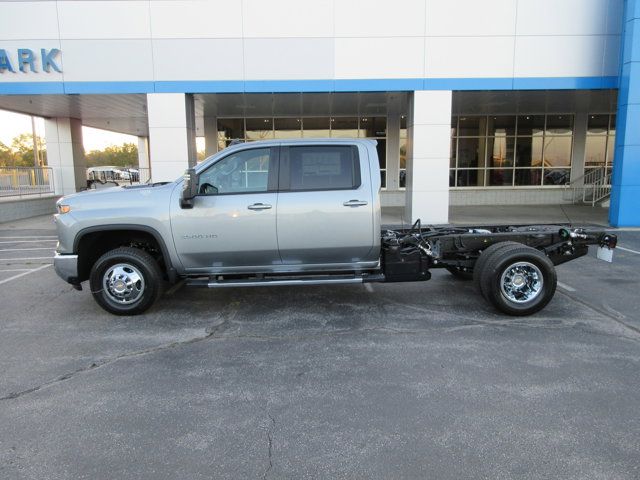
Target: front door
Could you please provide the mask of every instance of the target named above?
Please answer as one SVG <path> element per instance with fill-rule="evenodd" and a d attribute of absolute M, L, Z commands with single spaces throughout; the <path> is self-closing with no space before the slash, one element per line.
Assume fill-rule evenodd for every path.
<path fill-rule="evenodd" d="M 198 175 L 199 194 L 194 200 L 193 209 L 180 209 L 178 198 L 172 199 L 172 228 L 176 249 L 184 267 L 191 272 L 224 273 L 234 271 L 267 271 L 275 265 L 281 264 L 276 238 L 277 166 L 277 148 L 263 148 L 236 151 L 220 159 Z"/>

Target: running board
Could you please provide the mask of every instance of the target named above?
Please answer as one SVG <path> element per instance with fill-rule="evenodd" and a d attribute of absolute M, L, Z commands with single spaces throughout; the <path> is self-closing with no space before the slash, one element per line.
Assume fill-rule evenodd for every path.
<path fill-rule="evenodd" d="M 213 278 L 207 279 L 193 279 L 187 280 L 187 285 L 214 288 L 237 287 L 283 286 L 312 285 L 345 284 L 357 284 L 373 282 L 382 282 L 386 279 L 383 274 L 369 274 L 365 275 L 352 275 L 342 276 L 336 275 L 326 276 L 290 277 L 281 278 L 275 277 L 267 277 L 260 279 L 255 278 L 245 279 L 217 280 Z"/>

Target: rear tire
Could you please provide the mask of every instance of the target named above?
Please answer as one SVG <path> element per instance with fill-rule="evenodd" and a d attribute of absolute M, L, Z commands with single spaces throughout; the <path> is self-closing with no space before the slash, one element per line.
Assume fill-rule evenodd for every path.
<path fill-rule="evenodd" d="M 121 247 L 110 251 L 101 256 L 92 267 L 90 275 L 90 288 L 95 301 L 105 310 L 116 315 L 138 315 L 149 309 L 162 293 L 163 277 L 162 272 L 156 260 L 148 253 L 139 249 L 128 247 Z"/>
<path fill-rule="evenodd" d="M 526 246 L 516 247 L 512 247 L 500 249 L 489 258 L 481 273 L 481 280 L 486 299 L 496 308 L 506 314 L 516 316 L 530 315 L 544 308 L 554 296 L 557 284 L 557 277 L 554 265 L 545 254 L 531 247 Z"/>
<path fill-rule="evenodd" d="M 476 262 L 473 268 L 473 277 L 475 289 L 488 301 L 487 297 L 486 297 L 482 287 L 481 274 L 489 258 L 498 251 L 506 247 L 513 246 L 522 246 L 521 243 L 510 241 L 496 243 L 483 250 Z"/>

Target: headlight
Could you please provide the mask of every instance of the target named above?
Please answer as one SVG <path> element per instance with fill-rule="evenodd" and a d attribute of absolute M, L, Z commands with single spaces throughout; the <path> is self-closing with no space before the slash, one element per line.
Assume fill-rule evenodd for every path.
<path fill-rule="evenodd" d="M 71 209 L 71 206 L 67 205 L 63 205 L 59 204 L 57 207 L 58 213 L 63 214 L 69 213 Z"/>

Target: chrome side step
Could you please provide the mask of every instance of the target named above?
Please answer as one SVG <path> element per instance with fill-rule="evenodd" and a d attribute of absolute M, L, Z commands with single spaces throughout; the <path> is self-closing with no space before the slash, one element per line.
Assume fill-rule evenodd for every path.
<path fill-rule="evenodd" d="M 213 277 L 206 279 L 193 279 L 187 280 L 187 285 L 214 288 L 239 287 L 285 286 L 311 285 L 346 284 L 359 284 L 367 282 L 380 282 L 384 281 L 384 275 L 380 274 L 367 274 L 363 275 L 333 275 L 298 277 L 272 277 L 241 279 L 218 280 Z"/>

